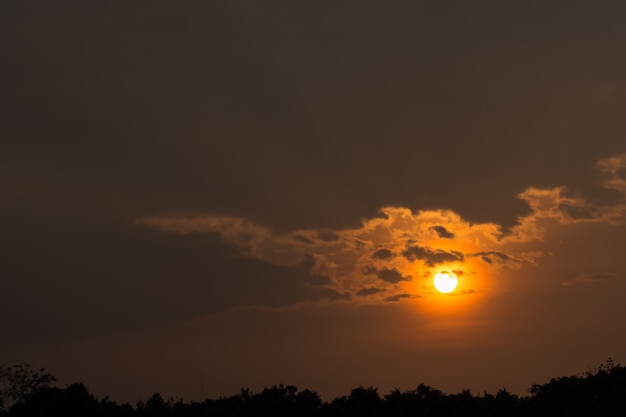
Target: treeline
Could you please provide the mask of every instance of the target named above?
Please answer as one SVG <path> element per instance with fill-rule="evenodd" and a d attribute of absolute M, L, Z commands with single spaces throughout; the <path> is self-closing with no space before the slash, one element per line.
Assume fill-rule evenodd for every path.
<path fill-rule="evenodd" d="M 324 403 L 316 392 L 287 385 L 272 386 L 255 393 L 245 389 L 234 395 L 200 402 L 187 402 L 171 399 L 165 400 L 157 392 L 145 402 L 140 401 L 135 405 L 115 403 L 108 398 L 96 399 L 81 382 L 62 388 L 49 386 L 55 379 L 43 369 L 33 371 L 27 363 L 10 367 L 0 366 L 0 415 L 10 417 L 34 416 L 99 417 L 135 416 L 148 417 L 198 417 L 202 416 L 233 417 L 427 417 L 461 416 L 465 417 L 510 416 L 570 416 L 626 416 L 626 367 L 615 365 L 610 359 L 596 369 L 576 376 L 555 378 L 544 384 L 533 385 L 526 396 L 517 396 L 503 389 L 494 394 L 486 393 L 475 395 L 467 390 L 454 394 L 446 394 L 423 383 L 412 390 L 405 391 L 395 390 L 383 396 L 374 387 L 360 387 L 353 389 L 349 395 Z"/>

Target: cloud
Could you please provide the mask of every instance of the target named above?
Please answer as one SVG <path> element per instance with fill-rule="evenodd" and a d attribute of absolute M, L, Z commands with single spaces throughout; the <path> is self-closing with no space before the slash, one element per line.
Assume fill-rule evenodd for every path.
<path fill-rule="evenodd" d="M 294 235 L 293 238 L 295 240 L 306 244 L 310 244 L 310 245 L 314 244 L 314 241 L 306 237 L 302 236 Z"/>
<path fill-rule="evenodd" d="M 38 286 L 27 286 L 17 279 L 6 279 L 0 297 L 0 305 L 17 313 L 10 315 L 0 315 L 0 325 L 8 341 L 26 338 L 36 342 L 88 336 L 101 332 L 123 331 L 169 323 L 183 322 L 201 316 L 249 306 L 274 309 L 293 308 L 303 304 L 323 305 L 339 302 L 349 302 L 354 296 L 351 291 L 337 286 L 332 278 L 316 270 L 315 255 L 304 253 L 299 262 L 292 264 L 278 264 L 264 261 L 252 256 L 242 256 L 241 248 L 226 241 L 218 233 L 164 233 L 160 230 L 100 219 L 88 228 L 79 223 L 72 229 L 68 227 L 48 237 L 54 237 L 55 245 L 33 246 L 21 258 L 10 252 L 2 260 L 2 270 L 9 277 L 31 276 L 44 278 Z M 69 230 L 74 240 L 63 240 Z M 46 257 L 56 261 L 52 268 Z"/>
<path fill-rule="evenodd" d="M 366 287 L 368 288 L 363 288 L 359 290 L 356 294 L 359 296 L 367 296 L 384 292 L 384 290 L 379 288 L 373 287 Z"/>
<path fill-rule="evenodd" d="M 589 204 L 581 197 L 577 196 L 566 187 L 544 188 L 529 187 L 517 196 L 529 205 L 533 212 L 531 217 L 536 219 L 538 218 L 553 219 L 563 224 L 574 223 L 580 221 L 597 219 L 602 217 L 599 209 Z"/>
<path fill-rule="evenodd" d="M 447 251 L 440 249 L 435 249 L 417 245 L 411 246 L 409 245 L 402 253 L 403 256 L 412 261 L 415 260 L 423 260 L 429 266 L 433 266 L 450 262 L 463 261 L 464 257 L 463 253 L 456 251 Z"/>
<path fill-rule="evenodd" d="M 512 236 L 511 239 L 519 238 L 527 241 L 532 235 L 536 238 L 541 238 L 542 232 L 536 224 L 542 219 L 549 219 L 554 220 L 561 224 L 569 224 L 598 222 L 615 223 L 623 224 L 626 219 L 626 205 L 623 200 L 626 195 L 626 153 L 620 155 L 603 159 L 597 162 L 596 166 L 603 178 L 598 185 L 608 189 L 617 191 L 623 194 L 622 201 L 612 204 L 599 205 L 590 202 L 579 193 L 565 186 L 560 186 L 549 188 L 528 187 L 517 196 L 531 207 L 532 213 L 519 219 L 518 224 L 514 229 L 517 236 Z"/>
<path fill-rule="evenodd" d="M 467 289 L 469 290 L 456 291 L 446 294 L 448 296 L 462 296 L 474 294 L 479 292 L 473 289 Z"/>
<path fill-rule="evenodd" d="M 615 274 L 611 273 L 589 273 L 585 274 L 582 274 L 570 280 L 562 282 L 562 285 L 568 286 L 578 284 L 587 284 L 607 281 L 612 280 L 619 278 L 619 276 Z"/>
<path fill-rule="evenodd" d="M 518 266 L 523 260 L 506 253 L 498 251 L 492 250 L 491 251 L 487 251 L 472 253 L 467 256 L 478 257 L 485 262 L 491 265 L 513 265 Z"/>
<path fill-rule="evenodd" d="M 500 226 L 493 224 L 471 224 L 452 211 L 446 210 L 427 210 L 415 212 L 403 207 L 383 207 L 379 216 L 364 220 L 359 228 L 330 230 L 303 229 L 285 232 L 276 232 L 246 219 L 224 216 L 171 217 L 167 216 L 149 217 L 138 220 L 139 224 L 183 237 L 206 233 L 216 234 L 228 245 L 233 247 L 239 257 L 281 266 L 298 268 L 307 277 L 302 280 L 309 285 L 317 298 L 347 300 L 351 296 L 351 302 L 358 302 L 358 298 L 367 295 L 369 302 L 385 302 L 390 297 L 395 297 L 398 289 L 417 296 L 427 287 L 413 284 L 412 277 L 429 277 L 436 272 L 432 268 L 441 266 L 460 271 L 471 267 L 467 265 L 466 254 L 503 252 Z M 456 239 L 441 239 L 440 234 L 454 235 Z"/>
<path fill-rule="evenodd" d="M 431 226 L 430 229 L 436 232 L 440 238 L 453 239 L 455 235 L 447 230 L 445 227 L 438 225 L 434 226 Z"/>
<path fill-rule="evenodd" d="M 339 240 L 339 235 L 333 232 L 328 230 L 323 230 L 325 231 L 320 231 L 318 234 L 318 238 L 326 242 L 331 242 Z"/>
<path fill-rule="evenodd" d="M 626 153 L 621 153 L 623 154 L 603 159 L 597 162 L 596 166 L 604 177 L 601 183 L 602 186 L 608 189 L 616 190 L 626 195 Z"/>
<path fill-rule="evenodd" d="M 384 298 L 384 300 L 383 301 L 387 303 L 393 302 L 397 302 L 405 298 L 411 298 L 415 297 L 414 295 L 406 293 L 403 293 L 394 295 Z"/>
<path fill-rule="evenodd" d="M 505 229 L 498 224 L 470 222 L 451 210 L 425 210 L 413 211 L 404 207 L 382 207 L 377 216 L 363 219 L 360 226 L 340 229 L 301 229 L 279 232 L 241 217 L 207 215 L 188 217 L 161 216 L 147 217 L 137 220 L 141 225 L 184 236 L 200 233 L 216 234 L 242 258 L 254 259 L 269 264 L 290 267 L 307 268 L 305 282 L 321 296 L 321 290 L 335 292 L 326 298 L 358 301 L 359 297 L 366 295 L 374 302 L 386 302 L 400 290 L 419 296 L 427 287 L 419 285 L 419 281 L 431 276 L 441 267 L 473 275 L 478 271 L 514 268 L 537 264 L 548 252 L 538 246 L 552 223 L 564 227 L 574 224 L 612 223 L 624 221 L 624 202 L 601 205 L 590 203 L 581 195 L 565 186 L 546 188 L 530 186 L 517 196 L 529 206 L 530 212 L 518 218 L 516 224 Z M 603 176 L 603 187 L 626 193 L 626 154 L 598 161 L 597 166 Z M 585 282 L 591 278 L 580 277 L 569 282 Z"/>
<path fill-rule="evenodd" d="M 376 272 L 377 276 L 382 280 L 389 283 L 398 283 L 402 281 L 408 281 L 412 278 L 408 277 L 405 277 L 399 272 L 395 269 L 383 269 Z"/>
<path fill-rule="evenodd" d="M 390 250 L 386 249 L 380 249 L 373 253 L 372 258 L 377 259 L 383 260 L 387 260 L 392 259 L 394 255 Z"/>

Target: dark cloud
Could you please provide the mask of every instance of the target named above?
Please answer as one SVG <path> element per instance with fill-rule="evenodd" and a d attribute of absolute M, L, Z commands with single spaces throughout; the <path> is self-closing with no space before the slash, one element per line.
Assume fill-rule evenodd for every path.
<path fill-rule="evenodd" d="M 596 215 L 595 211 L 590 207 L 583 207 L 562 203 L 558 205 L 558 209 L 564 213 L 569 217 L 574 220 L 591 219 L 595 217 Z"/>
<path fill-rule="evenodd" d="M 304 281 L 312 285 L 317 286 L 322 286 L 329 285 L 333 283 L 330 277 L 324 275 L 316 274 L 312 274 L 308 275 L 307 273 L 307 278 L 304 279 Z"/>
<path fill-rule="evenodd" d="M 455 291 L 454 291 L 445 295 L 452 296 L 457 296 L 470 295 L 476 293 L 477 293 L 477 291 L 473 289 L 467 289 L 469 290 Z"/>
<path fill-rule="evenodd" d="M 415 297 L 411 294 L 405 293 L 401 293 L 403 294 L 399 294 L 387 297 L 382 301 L 387 302 L 397 302 L 405 298 L 411 298 Z"/>
<path fill-rule="evenodd" d="M 318 238 L 323 241 L 327 242 L 331 242 L 339 240 L 339 236 L 334 232 L 329 230 L 323 230 L 325 231 L 320 231 L 318 234 Z"/>
<path fill-rule="evenodd" d="M 448 251 L 415 245 L 415 246 L 408 245 L 402 253 L 404 257 L 411 261 L 419 260 L 423 260 L 427 266 L 432 266 L 449 262 L 462 261 L 464 260 L 464 256 L 461 252 L 455 251 Z"/>
<path fill-rule="evenodd" d="M 377 276 L 382 280 L 389 283 L 398 283 L 402 281 L 408 281 L 412 278 L 408 277 L 405 277 L 399 272 L 395 269 L 388 269 L 384 268 L 376 272 Z"/>
<path fill-rule="evenodd" d="M 310 239 L 306 237 L 298 235 L 294 235 L 293 238 L 294 240 L 307 244 L 313 244 L 314 242 Z"/>
<path fill-rule="evenodd" d="M 517 258 L 503 252 L 497 251 L 483 251 L 481 252 L 472 253 L 470 256 L 474 256 L 479 257 L 485 262 L 489 264 L 498 263 L 504 264 L 509 263 L 520 263 L 521 261 Z"/>
<path fill-rule="evenodd" d="M 313 301 L 325 300 L 332 301 L 350 301 L 352 298 L 350 294 L 340 292 L 330 288 L 319 288 L 313 292 L 317 295 L 311 300 Z"/>
<path fill-rule="evenodd" d="M 387 249 L 380 249 L 373 253 L 372 258 L 374 259 L 387 260 L 392 259 L 394 255 L 393 252 Z"/>
<path fill-rule="evenodd" d="M 378 270 L 373 266 L 369 265 L 367 265 L 362 269 L 362 273 L 365 275 L 369 275 L 377 273 Z"/>
<path fill-rule="evenodd" d="M 619 276 L 613 273 L 604 272 L 606 273 L 592 273 L 582 274 L 570 280 L 562 282 L 563 285 L 568 286 L 576 284 L 585 284 L 594 283 L 612 280 L 619 278 Z"/>
<path fill-rule="evenodd" d="M 455 237 L 454 233 L 448 231 L 445 227 L 438 225 L 430 227 L 430 229 L 435 231 L 438 235 L 441 238 L 452 239 Z"/>
<path fill-rule="evenodd" d="M 379 288 L 373 287 L 366 287 L 368 288 L 363 288 L 359 290 L 356 294 L 360 296 L 366 296 L 375 294 L 383 292 L 384 290 Z"/>
<path fill-rule="evenodd" d="M 37 342 L 78 338 L 101 333 L 154 326 L 164 323 L 179 322 L 241 306 L 255 306 L 277 308 L 292 306 L 302 302 L 337 301 L 350 299 L 349 295 L 329 287 L 330 278 L 313 272 L 314 260 L 309 254 L 297 265 L 287 266 L 276 265 L 252 258 L 238 256 L 239 250 L 225 243 L 214 233 L 170 234 L 126 222 L 94 216 L 60 215 L 4 228 L 2 238 L 13 241 L 0 254 L 0 272 L 3 288 L 0 297 L 0 325 L 7 340 Z M 23 239 L 18 236 L 41 236 L 37 239 Z"/>

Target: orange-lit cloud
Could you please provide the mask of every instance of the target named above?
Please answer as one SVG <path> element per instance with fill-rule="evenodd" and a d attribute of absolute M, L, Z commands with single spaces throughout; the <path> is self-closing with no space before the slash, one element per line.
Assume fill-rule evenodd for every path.
<path fill-rule="evenodd" d="M 183 234 L 206 232 L 219 234 L 223 240 L 237 247 L 241 255 L 280 265 L 296 265 L 309 255 L 314 261 L 313 273 L 330 277 L 329 287 L 339 292 L 354 295 L 353 299 L 370 302 L 394 302 L 403 299 L 423 296 L 432 275 L 438 269 L 446 268 L 475 273 L 477 269 L 516 268 L 532 260 L 532 256 L 509 253 L 500 226 L 493 224 L 471 224 L 452 211 L 440 210 L 420 211 L 414 214 L 410 209 L 399 207 L 386 207 L 380 210 L 381 216 L 364 220 L 360 228 L 337 230 L 298 230 L 287 233 L 279 233 L 244 219 L 225 216 L 175 217 L 154 217 L 141 219 L 141 223 L 174 233 Z M 468 288 L 466 293 L 475 292 L 476 288 Z"/>
<path fill-rule="evenodd" d="M 474 294 L 488 288 L 484 278 L 498 271 L 535 265 L 546 253 L 538 247 L 534 250 L 520 249 L 525 244 L 543 241 L 548 223 L 566 225 L 587 222 L 617 222 L 623 220 L 625 210 L 623 203 L 607 206 L 593 205 L 564 187 L 545 188 L 529 187 L 517 196 L 529 205 L 531 213 L 518 219 L 518 224 L 506 233 L 500 225 L 493 223 L 472 224 L 453 211 L 447 210 L 423 210 L 415 212 L 405 207 L 383 207 L 378 217 L 363 220 L 360 227 L 352 229 L 330 230 L 306 229 L 280 233 L 246 219 L 227 216 L 165 217 L 149 217 L 141 219 L 140 223 L 169 232 L 185 235 L 191 233 L 216 233 L 226 242 L 236 247 L 241 256 L 250 257 L 278 265 L 293 266 L 310 257 L 313 264 L 312 273 L 327 277 L 329 281 L 319 284 L 342 294 L 349 294 L 354 302 L 391 302 L 434 294 L 429 280 L 438 269 L 451 269 L 467 277 L 467 284 L 457 290 L 456 295 Z M 598 167 L 605 176 L 602 186 L 626 193 L 626 181 L 621 175 L 626 165 L 626 154 L 598 162 Z M 584 282 L 584 278 L 577 278 L 570 282 Z"/>
<path fill-rule="evenodd" d="M 609 189 L 613 189 L 619 191 L 624 194 L 626 194 L 626 153 L 623 154 L 599 160 L 596 166 L 604 176 L 604 180 L 602 182 L 602 186 Z"/>
<path fill-rule="evenodd" d="M 623 223 L 625 219 L 626 207 L 624 200 L 616 204 L 603 206 L 589 203 L 580 195 L 564 186 L 540 189 L 542 188 L 530 187 L 517 196 L 527 203 L 532 210 L 532 215 L 522 219 L 519 231 L 523 230 L 523 222 L 535 222 L 539 219 L 552 219 L 564 224 L 591 222 Z M 626 196 L 626 153 L 603 159 L 597 162 L 596 166 L 603 178 L 600 184 L 604 188 L 617 191 Z"/>

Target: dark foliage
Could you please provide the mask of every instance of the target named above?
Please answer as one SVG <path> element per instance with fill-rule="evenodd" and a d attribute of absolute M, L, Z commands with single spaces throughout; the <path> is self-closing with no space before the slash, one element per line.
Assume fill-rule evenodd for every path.
<path fill-rule="evenodd" d="M 145 402 L 138 402 L 134 408 L 127 404 L 119 405 L 106 398 L 98 401 L 81 382 L 62 388 L 49 387 L 54 378 L 43 370 L 33 371 L 25 364 L 9 368 L 1 366 L 3 382 L 0 398 L 11 400 L 11 406 L 2 410 L 0 414 L 7 417 L 38 416 L 97 417 L 202 417 L 319 417 L 444 417 L 453 416 L 464 417 L 587 416 L 608 417 L 626 415 L 626 367 L 615 365 L 610 359 L 596 369 L 576 376 L 555 378 L 544 384 L 534 384 L 529 391 L 529 396 L 519 397 L 502 388 L 494 394 L 473 395 L 468 389 L 455 394 L 445 394 L 425 384 L 420 384 L 416 389 L 407 391 L 395 390 L 382 397 L 374 387 L 360 387 L 353 389 L 349 395 L 324 403 L 317 393 L 308 390 L 300 391 L 295 386 L 275 385 L 255 394 L 246 389 L 232 396 L 187 403 L 182 401 L 166 400 L 157 392 Z M 17 385 L 11 385 L 7 381 L 21 381 L 22 387 L 16 390 Z"/>
<path fill-rule="evenodd" d="M 6 409 L 18 404 L 23 403 L 27 398 L 35 393 L 40 389 L 48 387 L 56 379 L 52 375 L 46 372 L 44 368 L 37 370 L 33 370 L 30 364 L 25 363 L 21 363 L 16 365 L 8 367 L 0 364 L 0 414 Z"/>

